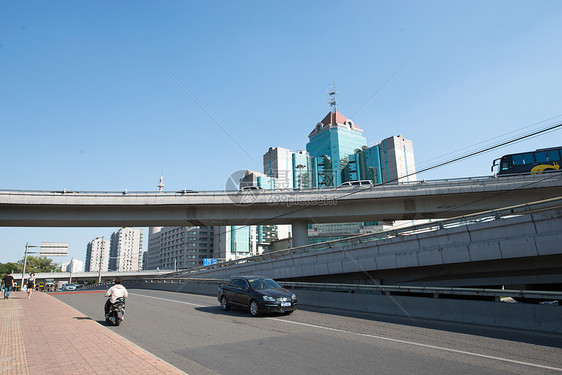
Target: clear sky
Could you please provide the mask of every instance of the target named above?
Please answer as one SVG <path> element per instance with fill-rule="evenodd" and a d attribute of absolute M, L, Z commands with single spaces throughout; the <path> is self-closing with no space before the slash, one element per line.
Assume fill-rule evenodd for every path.
<path fill-rule="evenodd" d="M 0 189 L 103 191 L 154 191 L 162 173 L 166 190 L 223 190 L 230 173 L 242 169 L 262 170 L 262 155 L 272 146 L 304 151 L 310 130 L 329 112 L 328 88 L 335 83 L 338 91 L 338 110 L 362 128 L 370 146 L 389 136 L 400 134 L 413 141 L 417 169 L 561 120 L 562 116 L 562 81 L 562 2 L 558 0 L 500 1 L 373 1 L 164 1 L 0 1 Z M 69 242 L 70 256 L 84 261 L 87 242 L 97 236 L 108 236 L 118 228 L 0 228 L 0 263 L 22 259 L 26 241 L 35 246 L 44 241 Z M 417 178 L 433 179 L 490 175 L 491 161 L 507 153 L 562 145 L 561 130 L 425 173 Z"/>

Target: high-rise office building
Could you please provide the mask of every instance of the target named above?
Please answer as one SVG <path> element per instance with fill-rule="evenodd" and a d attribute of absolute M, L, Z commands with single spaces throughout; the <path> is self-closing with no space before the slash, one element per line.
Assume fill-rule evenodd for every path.
<path fill-rule="evenodd" d="M 142 255 L 143 233 L 141 229 L 127 228 L 121 228 L 111 235 L 110 252 L 109 269 L 115 271 L 137 271 L 142 269 Z"/>
<path fill-rule="evenodd" d="M 66 271 L 72 273 L 84 272 L 84 263 L 83 261 L 72 258 L 67 267 L 66 266 Z"/>
<path fill-rule="evenodd" d="M 318 186 L 338 186 L 343 182 L 341 174 L 342 167 L 342 163 L 349 155 L 362 148 L 367 142 L 366 138 L 362 136 L 363 130 L 356 125 L 340 113 L 336 111 L 328 113 L 322 121 L 318 123 L 309 135 L 309 141 L 306 147 L 307 153 L 312 157 L 324 159 L 329 159 L 331 162 L 329 166 L 323 168 L 325 179 L 324 183 Z"/>
<path fill-rule="evenodd" d="M 214 228 L 202 226 L 185 226 L 183 227 L 153 227 L 149 228 L 148 250 L 144 253 L 143 264 L 144 269 L 149 269 L 154 270 L 159 269 L 166 270 L 192 267 L 202 265 L 205 259 L 213 258 L 213 244 Z M 162 175 L 157 186 L 160 192 L 164 187 Z"/>
<path fill-rule="evenodd" d="M 239 187 L 242 188 L 246 186 L 256 186 L 260 187 L 264 189 L 280 189 L 283 185 L 275 178 L 267 176 L 265 174 L 255 171 L 247 170 L 244 175 L 239 182 Z"/>
<path fill-rule="evenodd" d="M 299 189 L 336 187 L 347 181 L 370 180 L 375 184 L 412 181 L 416 180 L 413 142 L 400 135 L 387 138 L 372 147 L 368 147 L 366 139 L 361 135 L 363 130 L 338 112 L 328 114 L 309 135 L 310 140 L 307 146 L 307 152 L 303 151 L 294 152 L 278 147 L 271 147 L 264 156 L 264 174 L 276 180 L 269 184 L 285 186 L 290 189 Z"/>
<path fill-rule="evenodd" d="M 108 271 L 109 263 L 109 257 L 110 241 L 102 237 L 97 237 L 87 244 L 85 264 L 85 270 L 90 272 L 99 271 L 100 263 L 101 261 L 101 271 Z"/>
<path fill-rule="evenodd" d="M 150 227 L 149 230 L 148 249 L 143 255 L 143 269 L 148 270 L 155 270 L 160 268 L 160 258 L 161 254 L 160 237 L 161 236 L 163 227 Z"/>
<path fill-rule="evenodd" d="M 273 182 L 268 182 L 277 189 L 305 189 L 313 187 L 311 158 L 308 152 L 304 151 L 298 151 L 294 152 L 280 147 L 270 147 L 267 153 L 263 154 L 263 159 L 264 175 L 273 178 Z M 256 185 L 261 187 L 268 188 L 261 185 Z"/>
<path fill-rule="evenodd" d="M 58 270 L 60 270 L 62 272 L 67 272 L 67 269 L 70 263 L 71 262 L 61 262 L 58 266 Z"/>
<path fill-rule="evenodd" d="M 367 147 L 367 140 L 363 135 L 363 130 L 355 123 L 336 110 L 335 91 L 330 92 L 331 100 L 331 110 L 314 128 L 309 135 L 306 151 L 293 151 L 280 147 L 270 147 L 263 157 L 263 173 L 248 171 L 240 182 L 240 186 L 256 186 L 266 189 L 318 189 L 336 187 L 347 181 L 370 180 L 375 184 L 416 181 L 413 145 L 411 141 L 402 136 L 392 136 L 371 147 Z M 267 244 L 290 237 L 290 226 L 270 226 L 269 228 L 258 226 L 217 227 L 214 246 L 219 259 L 227 260 L 240 258 L 260 253 Z M 392 222 L 361 222 L 359 223 L 309 224 L 309 234 L 311 242 L 326 241 L 356 234 L 380 231 L 391 226 Z"/>
<path fill-rule="evenodd" d="M 257 226 L 221 226 L 215 228 L 214 248 L 218 250 L 216 256 L 219 259 L 225 261 L 243 258 L 257 254 L 257 234 L 256 232 Z"/>
<path fill-rule="evenodd" d="M 405 182 L 416 181 L 414 154 L 412 141 L 400 135 L 384 139 L 379 145 L 382 163 L 381 168 L 381 173 L 383 177 L 383 181 L 390 182 Z"/>
<path fill-rule="evenodd" d="M 264 174 L 275 179 L 276 183 L 276 187 L 282 189 L 293 188 L 293 155 L 294 153 L 290 150 L 279 147 L 270 147 L 267 153 L 263 155 Z"/>
<path fill-rule="evenodd" d="M 263 253 L 271 242 L 290 237 L 290 225 L 252 225 L 248 226 L 220 226 L 215 227 L 215 236 L 214 241 L 215 257 L 222 261 L 235 260 Z"/>
<path fill-rule="evenodd" d="M 346 181 L 371 180 L 374 184 L 416 181 L 413 145 L 411 141 L 400 135 L 387 138 L 374 146 L 368 147 L 366 138 L 362 135 L 363 130 L 335 109 L 335 91 L 330 93 L 332 109 L 315 127 L 309 135 L 309 141 L 305 151 L 294 152 L 280 147 L 270 147 L 264 158 L 264 171 L 265 175 L 281 181 L 290 189 L 319 189 L 339 186 Z M 325 241 L 340 238 L 354 234 L 375 232 L 390 228 L 392 222 L 362 222 L 358 223 L 309 224 L 309 238 L 311 242 Z"/>
<path fill-rule="evenodd" d="M 165 227 L 151 228 L 149 235 L 149 241 L 148 250 L 145 256 L 148 258 L 145 263 L 148 269 L 173 269 L 186 268 L 203 265 L 204 259 L 213 258 L 213 246 L 214 228 L 202 226 L 190 226 L 186 227 Z"/>
<path fill-rule="evenodd" d="M 265 248 L 273 241 L 280 239 L 289 237 L 290 225 L 253 225 L 249 226 L 219 226 L 215 227 L 215 237 L 214 242 L 215 258 L 222 260 L 233 260 L 263 253 Z M 270 148 L 268 154 L 264 155 L 264 164 L 268 164 L 268 158 L 276 164 L 270 166 L 270 170 L 275 171 L 277 177 L 267 176 L 262 173 L 248 170 L 240 180 L 240 188 L 248 186 L 255 186 L 265 189 L 286 189 L 291 187 L 286 184 L 293 184 L 293 175 L 290 167 L 282 163 L 293 163 L 293 153 L 288 150 L 278 148 L 274 149 Z M 288 168 L 280 171 L 274 168 Z"/>

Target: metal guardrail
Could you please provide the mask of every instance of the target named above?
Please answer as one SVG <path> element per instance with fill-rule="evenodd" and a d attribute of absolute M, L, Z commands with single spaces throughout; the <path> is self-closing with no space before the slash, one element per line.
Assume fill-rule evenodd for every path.
<path fill-rule="evenodd" d="M 524 179 L 530 176 L 535 176 L 531 173 L 519 173 L 521 174 L 509 175 L 500 177 L 492 175 L 431 180 L 423 180 L 404 182 L 398 182 L 382 183 L 367 187 L 354 188 L 344 187 L 328 187 L 318 188 L 296 189 L 291 188 L 285 189 L 266 189 L 260 190 L 260 193 L 274 193 L 315 194 L 319 192 L 333 193 L 334 192 L 340 192 L 345 195 L 352 192 L 373 190 L 374 189 L 400 189 L 406 187 L 438 187 L 443 184 L 449 185 L 454 184 L 476 183 L 492 180 L 506 182 Z M 183 189 L 178 191 L 130 191 L 126 190 L 120 191 L 81 191 L 68 189 L 56 190 L 20 190 L 0 189 L 0 195 L 46 195 L 50 196 L 57 195 L 102 196 L 102 197 L 119 196 L 153 197 L 203 195 L 220 196 L 244 193 L 244 190 L 206 190 L 196 191 L 187 189 Z M 552 171 L 540 176 L 545 176 L 548 178 L 560 178 L 562 175 L 562 171 Z"/>
<path fill-rule="evenodd" d="M 130 191 L 126 190 L 122 191 L 81 191 L 68 189 L 56 190 L 21 190 L 0 189 L 0 194 L 34 194 L 57 195 L 78 195 L 103 196 L 111 195 L 120 196 L 124 195 L 139 196 L 174 196 L 183 195 L 188 196 L 192 194 L 200 194 L 205 195 L 207 194 L 216 195 L 230 194 L 242 192 L 241 190 L 207 190 L 195 191 L 187 189 L 183 189 L 175 192 L 171 191 Z M 406 182 L 398 182 L 377 184 L 367 188 L 363 187 L 362 189 L 368 189 L 380 187 L 397 187 L 410 186 L 422 184 L 461 182 L 480 180 L 487 180 L 497 177 L 489 176 L 481 176 L 461 178 L 431 180 L 427 181 L 426 180 Z M 337 191 L 348 192 L 353 189 L 346 188 L 330 187 L 322 187 L 324 188 L 291 189 L 268 189 L 260 190 L 260 192 L 265 192 L 304 193 L 308 192 L 315 193 L 319 191 Z"/>
<path fill-rule="evenodd" d="M 483 288 L 433 287 L 400 286 L 384 285 L 365 285 L 345 284 L 321 283 L 279 282 L 284 286 L 291 288 L 324 289 L 342 291 L 378 291 L 385 294 L 393 294 L 400 293 L 432 295 L 436 298 L 441 295 L 458 296 L 485 297 L 493 297 L 498 300 L 504 297 L 527 299 L 562 300 L 562 292 L 550 291 L 516 290 L 510 290 Z"/>
<path fill-rule="evenodd" d="M 473 215 L 465 216 L 407 227 L 399 229 L 393 229 L 377 233 L 360 235 L 338 240 L 323 242 L 315 244 L 269 252 L 250 257 L 222 262 L 206 266 L 199 266 L 175 272 L 168 274 L 168 277 L 176 277 L 196 273 L 207 270 L 212 270 L 253 262 L 257 262 L 287 256 L 302 254 L 324 250 L 338 248 L 394 238 L 401 236 L 437 231 L 438 230 L 474 224 L 506 218 L 513 216 L 526 214 L 555 208 L 562 207 L 562 197 L 508 207 L 500 210 L 492 210 Z"/>
<path fill-rule="evenodd" d="M 562 291 L 511 290 L 484 288 L 433 287 L 400 286 L 392 285 L 374 285 L 352 284 L 328 283 L 288 282 L 277 280 L 279 284 L 288 289 L 301 289 L 321 291 L 326 291 L 354 293 L 373 293 L 390 295 L 403 294 L 428 297 L 439 298 L 446 296 L 459 297 L 466 297 L 470 299 L 487 297 L 499 302 L 502 298 L 509 297 L 518 300 L 526 300 L 554 302 L 562 301 Z M 167 278 L 153 278 L 149 279 L 140 279 L 126 281 L 129 283 L 135 282 L 139 283 L 153 283 L 172 284 L 193 283 L 202 284 L 219 285 L 228 281 L 227 279 Z"/>

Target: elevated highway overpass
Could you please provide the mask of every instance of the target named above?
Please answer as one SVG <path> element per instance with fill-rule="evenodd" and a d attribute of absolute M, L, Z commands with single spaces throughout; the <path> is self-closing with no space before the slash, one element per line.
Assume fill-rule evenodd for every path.
<path fill-rule="evenodd" d="M 72 282 L 83 281 L 98 280 L 100 275 L 97 271 L 91 272 L 42 272 L 36 273 L 36 278 L 37 282 L 43 282 L 48 279 L 52 279 L 55 281 L 68 281 L 72 280 Z M 102 281 L 111 281 L 118 276 L 125 280 L 152 277 L 163 277 L 173 272 L 173 270 L 144 270 L 142 271 L 119 272 L 115 271 L 101 271 L 101 277 Z M 14 273 L 13 276 L 16 282 L 21 282 L 22 277 L 22 273 Z M 29 277 L 29 273 L 26 273 L 23 278 L 26 279 Z"/>
<path fill-rule="evenodd" d="M 261 274 L 282 280 L 324 283 L 383 284 L 381 285 L 468 287 L 501 287 L 505 285 L 528 286 L 534 290 L 539 285 L 562 285 L 562 198 L 463 217 L 382 232 L 273 252 L 214 265 L 197 267 L 172 274 L 168 277 L 184 277 L 210 279 L 227 279 L 238 274 Z"/>
<path fill-rule="evenodd" d="M 547 174 L 431 181 L 380 185 L 369 188 L 349 189 L 344 188 L 292 191 L 259 190 L 226 192 L 117 192 L 27 191 L 0 191 L 0 226 L 41 227 L 174 226 L 254 225 L 291 224 L 293 228 L 293 245 L 307 245 L 307 224 L 392 220 L 442 219 L 562 196 L 562 173 L 556 172 Z"/>

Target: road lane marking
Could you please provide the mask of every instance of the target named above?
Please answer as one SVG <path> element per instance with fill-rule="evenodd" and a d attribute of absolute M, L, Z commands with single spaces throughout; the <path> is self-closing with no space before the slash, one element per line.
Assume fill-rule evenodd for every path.
<path fill-rule="evenodd" d="M 207 307 L 206 305 L 202 305 L 193 303 L 175 300 L 166 298 L 150 296 L 142 294 L 133 293 L 129 293 L 129 295 L 135 295 L 143 297 L 150 298 L 167 301 L 170 302 L 174 302 L 178 303 L 185 304 L 197 307 Z"/>
<path fill-rule="evenodd" d="M 48 294 L 54 296 L 68 294 L 75 294 L 94 293 L 105 293 L 106 291 L 107 290 L 102 290 L 86 291 L 82 290 L 84 291 L 69 291 L 61 292 L 63 291 L 45 292 Z"/>
<path fill-rule="evenodd" d="M 465 351 L 449 348 L 426 344 L 410 341 L 381 336 L 362 333 L 322 326 L 299 322 L 292 321 L 276 318 L 265 318 L 272 320 L 292 324 L 299 325 L 336 332 L 352 334 L 365 337 L 388 341 L 405 344 L 427 348 L 472 356 L 489 359 L 538 368 L 552 370 L 562 372 L 562 368 L 554 367 L 516 360 L 477 353 Z"/>
<path fill-rule="evenodd" d="M 331 331 L 356 335 L 371 338 L 393 342 L 405 344 L 432 349 L 477 357 L 489 359 L 532 367 L 557 371 L 562 372 L 562 368 L 554 367 L 516 360 L 494 356 L 465 351 L 449 348 L 426 344 L 410 341 L 381 336 L 362 333 L 350 331 L 334 328 L 305 323 L 292 321 L 276 318 L 264 318 L 271 320 L 292 324 L 306 326 L 312 328 L 321 329 Z M 197 307 L 205 307 L 208 306 L 165 298 L 133 293 L 128 293 L 130 294 L 150 298 L 189 305 Z"/>

